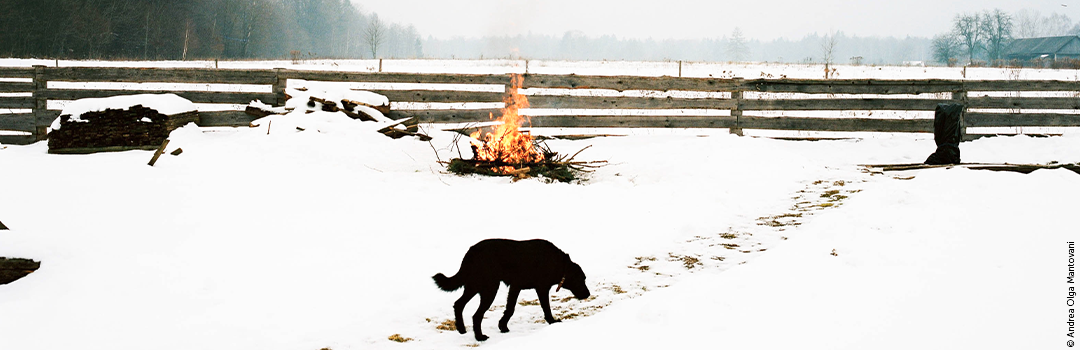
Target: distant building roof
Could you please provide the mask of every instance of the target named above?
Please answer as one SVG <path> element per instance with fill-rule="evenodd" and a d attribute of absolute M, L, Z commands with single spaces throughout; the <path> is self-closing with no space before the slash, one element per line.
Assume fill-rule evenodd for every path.
<path fill-rule="evenodd" d="M 1054 37 L 1028 38 L 1014 40 L 1007 49 L 1007 55 L 1011 58 L 1031 58 L 1043 56 L 1075 56 L 1080 55 L 1080 37 L 1076 36 L 1058 36 Z"/>

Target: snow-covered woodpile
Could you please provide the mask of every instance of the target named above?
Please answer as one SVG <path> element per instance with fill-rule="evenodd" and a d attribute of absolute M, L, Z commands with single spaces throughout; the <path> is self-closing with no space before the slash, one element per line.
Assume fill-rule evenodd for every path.
<path fill-rule="evenodd" d="M 49 135 L 49 153 L 68 154 L 77 154 L 138 149 L 157 149 L 172 130 L 191 122 L 198 122 L 199 116 L 193 103 L 173 94 L 164 95 L 139 95 L 77 100 L 68 105 L 52 125 Z"/>
<path fill-rule="evenodd" d="M 300 85 L 311 84 L 311 88 L 306 86 L 285 90 L 288 99 L 283 107 L 273 107 L 257 101 L 250 103 L 245 110 L 247 114 L 261 118 L 249 123 L 253 127 L 265 127 L 269 130 L 275 120 L 287 124 L 298 131 L 304 131 L 310 128 L 312 122 L 316 123 L 328 121 L 328 115 L 323 114 L 307 116 L 317 112 L 334 114 L 363 122 L 372 122 L 362 124 L 373 127 L 375 131 L 395 139 L 413 135 L 422 141 L 431 140 L 429 136 L 420 132 L 415 123 L 409 124 L 411 118 L 394 120 L 386 116 L 390 111 L 390 102 L 386 96 L 368 91 L 328 87 L 311 82 L 299 81 Z"/>

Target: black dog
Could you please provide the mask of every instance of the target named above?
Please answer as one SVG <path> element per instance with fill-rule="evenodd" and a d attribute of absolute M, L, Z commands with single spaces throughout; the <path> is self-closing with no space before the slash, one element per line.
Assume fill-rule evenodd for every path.
<path fill-rule="evenodd" d="M 450 278 L 439 272 L 433 278 L 438 288 L 449 292 L 465 287 L 464 295 L 454 303 L 455 325 L 460 334 L 465 334 L 466 330 L 462 315 L 464 306 L 479 292 L 481 299 L 479 307 L 473 318 L 475 340 L 483 341 L 489 338 L 482 334 L 480 326 L 484 315 L 493 302 L 501 281 L 509 286 L 509 294 L 505 312 L 499 323 L 499 329 L 504 333 L 509 331 L 507 324 L 515 309 L 519 292 L 523 289 L 535 289 L 546 320 L 549 324 L 558 322 L 551 313 L 549 302 L 549 291 L 552 286 L 558 285 L 556 292 L 563 287 L 570 290 L 578 300 L 588 298 L 590 293 L 585 283 L 586 277 L 579 265 L 573 262 L 568 255 L 546 240 L 517 241 L 505 239 L 486 239 L 472 246 L 465 255 L 457 274 Z"/>

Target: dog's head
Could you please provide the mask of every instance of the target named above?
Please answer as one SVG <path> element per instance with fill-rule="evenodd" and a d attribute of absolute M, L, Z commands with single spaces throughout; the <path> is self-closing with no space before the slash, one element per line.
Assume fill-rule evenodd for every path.
<path fill-rule="evenodd" d="M 561 288 L 565 288 L 571 291 L 576 299 L 586 299 L 591 295 L 586 284 L 586 277 L 583 271 L 579 265 L 569 260 L 569 265 L 567 268 Z M 569 259 L 568 254 L 566 259 Z"/>

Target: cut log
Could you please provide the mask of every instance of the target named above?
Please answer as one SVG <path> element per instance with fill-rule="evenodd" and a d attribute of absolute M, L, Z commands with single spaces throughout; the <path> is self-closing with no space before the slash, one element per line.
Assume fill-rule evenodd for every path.
<path fill-rule="evenodd" d="M 34 260 L 14 258 L 6 258 L 0 257 L 0 285 L 8 284 L 28 275 L 40 268 L 40 263 Z"/>
<path fill-rule="evenodd" d="M 385 115 L 390 113 L 390 105 L 381 106 L 377 106 L 366 103 L 360 101 L 356 101 L 347 99 L 343 99 L 341 102 L 345 109 L 352 110 L 357 106 L 363 106 L 371 108 L 377 110 Z"/>
<path fill-rule="evenodd" d="M 159 158 L 166 148 L 170 140 L 166 139 L 160 146 L 156 151 L 152 158 L 148 164 L 150 166 L 154 166 L 156 162 Z"/>
<path fill-rule="evenodd" d="M 870 172 L 881 173 L 891 171 L 902 171 L 926 169 L 941 168 L 951 169 L 952 168 L 966 168 L 974 170 L 1006 171 L 1027 174 L 1040 169 L 1059 169 L 1063 168 L 1074 172 L 1080 174 L 1080 163 L 1072 164 L 1060 164 L 1056 163 L 1046 164 L 1017 164 L 1001 163 L 997 164 L 993 163 L 960 163 L 962 164 L 940 165 L 916 164 L 883 164 L 861 165 Z"/>
<path fill-rule="evenodd" d="M 277 113 L 252 106 L 247 106 L 244 112 L 249 115 L 259 118 L 265 117 L 271 115 L 277 115 Z"/>

